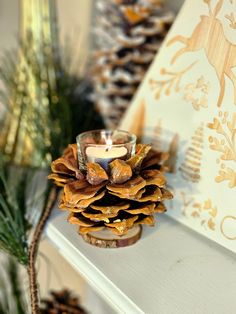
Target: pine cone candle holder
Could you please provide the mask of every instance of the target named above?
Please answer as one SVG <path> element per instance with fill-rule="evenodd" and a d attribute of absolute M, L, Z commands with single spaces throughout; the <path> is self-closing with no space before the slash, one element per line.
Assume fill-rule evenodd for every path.
<path fill-rule="evenodd" d="M 166 211 L 163 201 L 172 198 L 172 194 L 166 189 L 166 179 L 163 172 L 163 164 L 168 155 L 164 153 L 153 152 L 150 145 L 137 144 L 135 154 L 126 160 L 118 159 L 114 159 L 108 163 L 109 167 L 106 171 L 99 163 L 89 161 L 86 165 L 86 170 L 80 170 L 77 153 L 77 144 L 72 144 L 67 147 L 62 157 L 52 162 L 51 168 L 53 173 L 49 175 L 49 179 L 53 179 L 56 185 L 63 187 L 59 205 L 60 209 L 69 211 L 68 221 L 79 226 L 79 232 L 86 241 L 92 244 L 103 247 L 117 247 L 130 245 L 137 241 L 141 235 L 141 225 L 149 225 L 153 226 L 155 221 L 154 213 L 162 213 Z M 107 238 L 103 238 L 105 231 Z"/>

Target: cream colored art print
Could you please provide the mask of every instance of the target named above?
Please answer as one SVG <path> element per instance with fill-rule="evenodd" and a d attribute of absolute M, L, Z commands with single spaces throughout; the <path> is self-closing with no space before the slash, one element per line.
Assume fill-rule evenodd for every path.
<path fill-rule="evenodd" d="M 175 199 L 169 204 L 168 214 L 185 224 L 230 249 L 236 252 L 236 1 L 228 0 L 186 0 L 182 9 L 167 37 L 160 51 L 149 70 L 120 127 L 134 132 L 145 142 L 152 142 L 156 148 L 170 152 L 171 158 L 167 161 L 170 171 L 168 175 L 170 187 L 174 190 Z"/>

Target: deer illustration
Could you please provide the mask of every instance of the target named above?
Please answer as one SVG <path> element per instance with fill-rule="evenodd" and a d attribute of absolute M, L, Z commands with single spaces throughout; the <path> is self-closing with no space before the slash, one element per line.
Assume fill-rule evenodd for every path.
<path fill-rule="evenodd" d="M 213 10 L 211 7 L 211 0 L 203 0 L 208 6 L 209 12 L 209 16 L 205 15 L 201 15 L 201 19 L 195 28 L 190 38 L 188 38 L 178 35 L 171 39 L 167 44 L 169 46 L 177 42 L 182 42 L 185 46 L 178 51 L 171 60 L 171 64 L 174 64 L 181 55 L 187 52 L 192 52 L 204 49 L 207 58 L 209 62 L 215 69 L 220 85 L 220 91 L 217 103 L 218 106 L 221 106 L 225 90 L 225 75 L 232 81 L 234 90 L 234 102 L 236 105 L 236 77 L 232 70 L 236 65 L 236 45 L 230 42 L 225 36 L 221 21 L 216 17 L 222 6 L 224 0 L 219 0 Z"/>

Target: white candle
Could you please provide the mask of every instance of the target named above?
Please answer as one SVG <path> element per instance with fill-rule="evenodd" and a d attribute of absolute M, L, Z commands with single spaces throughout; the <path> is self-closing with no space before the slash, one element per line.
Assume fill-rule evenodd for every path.
<path fill-rule="evenodd" d="M 124 158 L 127 154 L 127 148 L 122 146 L 122 147 L 111 146 L 103 145 L 99 145 L 101 146 L 92 147 L 94 146 L 88 147 L 86 149 L 86 154 L 88 163 L 89 162 L 95 163 L 99 163 L 105 170 L 108 170 L 108 165 L 112 160 L 120 158 Z"/>

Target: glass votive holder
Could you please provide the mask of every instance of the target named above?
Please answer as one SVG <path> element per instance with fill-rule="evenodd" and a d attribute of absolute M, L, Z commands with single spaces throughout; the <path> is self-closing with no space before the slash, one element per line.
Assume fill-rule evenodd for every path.
<path fill-rule="evenodd" d="M 76 141 L 77 141 L 79 166 L 81 170 L 86 170 L 86 164 L 90 162 L 100 164 L 105 170 L 109 170 L 109 164 L 112 160 L 117 159 L 121 159 L 126 160 L 130 158 L 135 152 L 136 136 L 126 131 L 118 130 L 94 130 L 92 131 L 84 132 L 77 136 Z"/>

